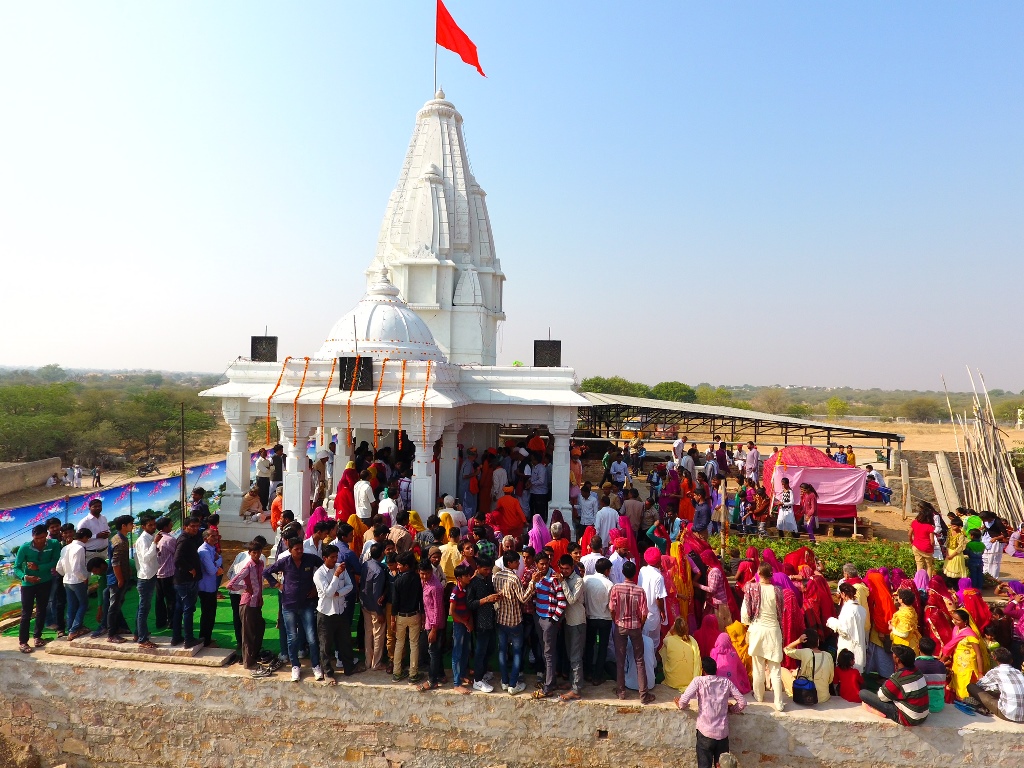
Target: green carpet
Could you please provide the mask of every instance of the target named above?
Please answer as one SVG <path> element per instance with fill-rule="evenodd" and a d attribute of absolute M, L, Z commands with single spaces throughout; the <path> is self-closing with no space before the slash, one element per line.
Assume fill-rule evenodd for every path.
<path fill-rule="evenodd" d="M 234 635 L 231 606 L 227 590 L 221 588 L 217 605 L 216 619 L 212 634 L 214 642 L 220 648 L 235 648 L 236 644 Z M 278 592 L 268 588 L 264 593 L 263 615 L 267 623 L 263 648 L 276 651 L 280 648 L 280 632 L 276 627 L 278 615 Z M 137 590 L 133 587 L 128 590 L 122 612 L 129 626 L 134 630 L 138 607 L 139 596 Z M 92 631 L 97 625 L 98 595 L 90 595 L 89 607 L 86 613 L 85 624 Z M 155 628 L 156 608 L 150 610 L 149 624 L 152 635 L 170 638 L 171 632 L 170 628 L 158 631 Z M 5 637 L 18 637 L 18 624 L 3 632 Z M 198 606 L 194 618 L 194 631 L 198 633 L 201 612 Z M 43 637 L 51 640 L 56 637 L 56 630 L 44 629 Z M 99 585 L 99 579 L 93 577 L 90 583 Z M 34 632 L 35 622 L 33 617 L 32 628 Z"/>

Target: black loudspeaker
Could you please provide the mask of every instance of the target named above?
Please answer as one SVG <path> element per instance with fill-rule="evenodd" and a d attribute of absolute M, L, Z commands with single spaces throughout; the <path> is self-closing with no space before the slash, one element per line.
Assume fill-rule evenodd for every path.
<path fill-rule="evenodd" d="M 354 391 L 372 391 L 376 389 L 373 378 L 373 357 L 358 357 L 358 371 L 356 365 L 357 357 L 339 357 L 339 389 L 343 391 L 350 391 L 353 387 L 353 376 L 355 376 Z"/>
<path fill-rule="evenodd" d="M 258 362 L 278 362 L 277 357 L 278 337 L 274 336 L 251 336 L 251 349 L 250 360 Z"/>
<path fill-rule="evenodd" d="M 561 367 L 561 340 L 534 340 L 534 367 Z"/>

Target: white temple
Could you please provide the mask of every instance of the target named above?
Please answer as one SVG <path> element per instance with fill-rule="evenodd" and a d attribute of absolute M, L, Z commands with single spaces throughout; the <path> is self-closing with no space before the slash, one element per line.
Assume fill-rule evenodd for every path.
<path fill-rule="evenodd" d="M 589 403 L 573 390 L 575 375 L 571 368 L 497 367 L 496 358 L 497 323 L 505 319 L 502 309 L 504 275 L 496 257 L 484 193 L 471 173 L 462 128 L 462 117 L 440 91 L 420 110 L 397 185 L 388 202 L 375 255 L 366 272 L 369 284 L 364 298 L 334 325 L 320 349 L 312 357 L 290 357 L 280 364 L 237 359 L 227 370 L 228 381 L 201 394 L 222 399 L 223 414 L 231 430 L 221 530 L 230 538 L 254 535 L 252 527 L 232 533 L 238 519 L 233 515 L 251 481 L 248 427 L 255 419 L 275 418 L 287 453 L 284 505 L 302 519 L 309 515 L 310 479 L 305 453 L 307 440 L 313 435 L 322 445 L 338 434 L 338 462 L 342 465 L 353 441 L 394 447 L 402 430 L 416 446 L 412 494 L 413 506 L 424 518 L 434 510 L 436 485 L 442 492 L 456 492 L 457 445 L 495 446 L 500 425 L 546 426 L 554 442 L 551 507 L 569 508 L 569 439 L 577 424 L 577 408 Z M 373 357 L 373 391 L 352 391 L 351 382 L 340 382 L 338 358 Z M 441 440 L 438 482 L 434 478 L 433 448 Z"/>

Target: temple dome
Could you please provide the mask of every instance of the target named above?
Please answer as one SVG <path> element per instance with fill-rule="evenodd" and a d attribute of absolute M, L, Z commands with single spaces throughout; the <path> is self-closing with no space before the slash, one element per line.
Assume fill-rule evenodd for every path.
<path fill-rule="evenodd" d="M 390 281 L 385 268 L 369 287 L 367 292 L 355 307 L 335 324 L 321 348 L 315 355 L 314 359 L 329 359 L 339 357 L 371 356 L 378 361 L 383 359 L 428 360 L 446 362 L 445 356 L 439 348 L 426 324 L 404 301 L 399 291 Z"/>

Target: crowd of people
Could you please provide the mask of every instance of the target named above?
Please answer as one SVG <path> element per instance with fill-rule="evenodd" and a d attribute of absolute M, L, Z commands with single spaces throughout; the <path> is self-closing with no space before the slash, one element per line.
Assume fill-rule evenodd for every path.
<path fill-rule="evenodd" d="M 257 535 L 230 564 L 221 559 L 218 515 L 210 515 L 203 489 L 197 489 L 180 535 L 171 535 L 171 520 L 143 517 L 133 545 L 140 607 L 130 622 L 121 611 L 131 581 L 128 548 L 135 521 L 126 516 L 107 523 L 98 498 L 77 528 L 52 520 L 18 551 L 15 571 L 24 582 L 20 648 L 27 653 L 32 612 L 37 646 L 52 591 L 61 638 L 85 634 L 84 586 L 90 573 L 105 575 L 99 633 L 118 644 L 128 634 L 150 649 L 149 612 L 156 610 L 156 628 L 171 628 L 171 645 L 210 644 L 219 587 L 229 591 L 240 662 L 258 679 L 288 665 L 292 680 L 300 681 L 305 658 L 314 677 L 327 683 L 368 670 L 390 672 L 394 683 L 411 682 L 424 692 L 450 683 L 458 693 L 501 691 L 569 702 L 587 696 L 586 685 L 612 680 L 620 700 L 637 693 L 641 704 L 653 703 L 656 680 L 680 693 L 679 704 L 700 700 L 699 743 L 712 758 L 727 750 L 727 713 L 769 696 L 781 712 L 789 700 L 809 707 L 839 696 L 905 725 L 916 725 L 948 703 L 1024 723 L 1024 677 L 1020 670 L 1024 616 L 1024 585 L 1014 580 L 999 585 L 1006 607 L 989 608 L 976 579 L 1000 567 L 994 551 L 1010 544 L 1005 528 L 991 513 L 953 517 L 944 531 L 932 506 L 923 503 L 909 535 L 918 570 L 913 576 L 881 566 L 862 574 L 850 563 L 833 592 L 814 551 L 814 488 L 802 487 L 802 520 L 810 542 L 780 559 L 772 549 L 716 552 L 707 539 L 726 524 L 730 482 L 740 530 L 764 530 L 765 491 L 754 444 L 749 442 L 742 462 L 707 460 L 699 467 L 693 446 L 666 466 L 667 482 L 643 500 L 621 455 L 609 455 L 600 487 L 584 481 L 580 447 L 572 449 L 570 509 L 548 511 L 550 460 L 544 440 L 535 434 L 529 440 L 482 451 L 469 447 L 460 456 L 457 494 L 442 496 L 426 520 L 409 506 L 408 473 L 386 453 L 359 447 L 338 478 L 332 502 L 326 490 L 305 522 L 283 508 L 271 464 L 241 507 L 242 517 L 270 519 L 274 541 Z M 280 649 L 265 648 L 264 589 L 279 589 Z M 773 499 L 778 530 L 797 534 L 794 504 L 784 491 Z"/>

